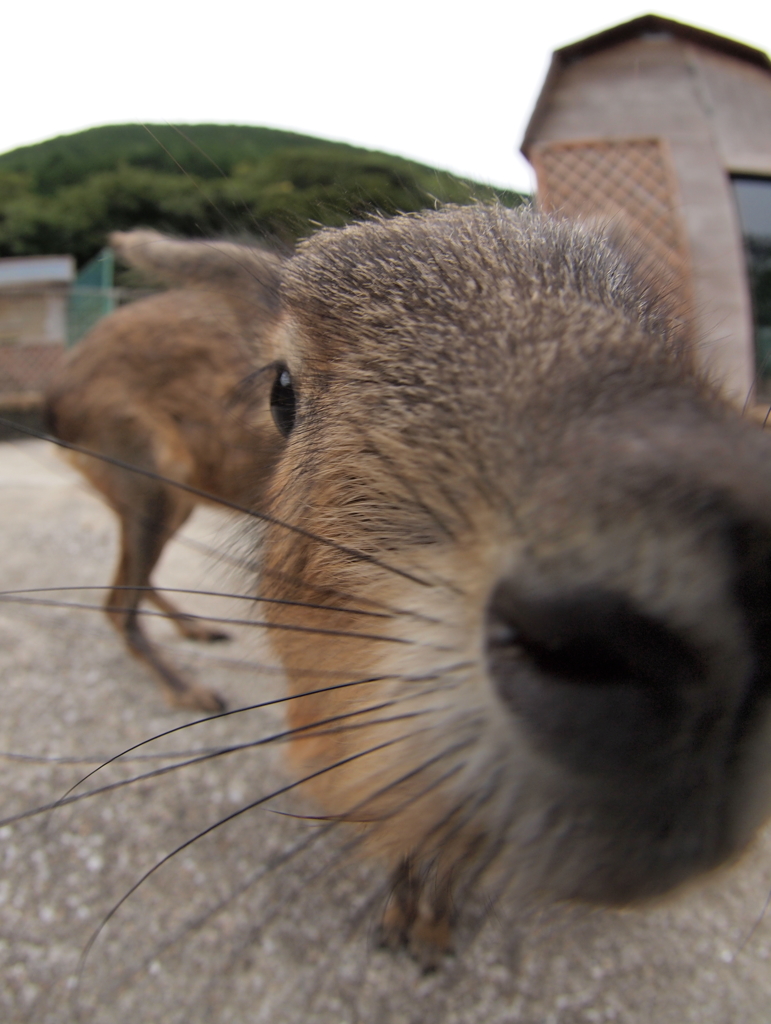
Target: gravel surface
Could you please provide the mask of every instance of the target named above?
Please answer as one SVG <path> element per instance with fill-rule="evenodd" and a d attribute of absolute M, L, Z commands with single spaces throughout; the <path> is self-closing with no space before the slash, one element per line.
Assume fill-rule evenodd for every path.
<path fill-rule="evenodd" d="M 139 878 L 173 849 L 288 780 L 274 746 L 252 747 L 171 770 L 173 765 L 234 744 L 253 743 L 282 728 L 280 710 L 268 708 L 197 725 L 144 746 L 79 786 L 75 794 L 155 771 L 156 775 L 0 828 L 0 1019 L 6 1022 L 138 1024 L 295 1024 L 309 1020 L 321 1024 L 586 1024 L 605 1021 L 666 1024 L 767 1024 L 771 1018 L 771 913 L 761 917 L 771 885 L 771 831 L 736 866 L 652 909 L 617 913 L 558 908 L 524 920 L 504 904 L 476 930 L 474 911 L 458 935 L 459 954 L 438 972 L 424 977 L 408 957 L 376 950 L 372 932 L 385 881 L 375 867 L 359 863 L 318 824 L 259 807 L 234 818 L 178 853 L 130 894 Z M 129 657 L 99 611 L 5 601 L 0 606 L 2 814 L 6 817 L 57 800 L 103 760 L 154 735 L 196 720 L 192 714 L 169 711 L 146 671 Z M 44 442 L 0 443 L 0 530 L 2 589 L 105 585 L 116 553 L 116 526 L 110 513 Z M 280 695 L 282 680 L 256 629 L 236 625 L 230 644 L 203 647 L 178 639 L 167 622 L 152 619 L 151 630 L 175 664 L 240 707 Z M 167 551 L 156 578 L 167 586 L 237 591 L 246 584 L 234 569 L 233 523 L 212 509 L 200 509 Z M 178 596 L 185 609 L 222 617 L 244 616 L 246 603 L 193 594 Z M 82 589 L 35 597 L 98 605 L 101 593 Z M 288 793 L 269 805 L 275 811 L 299 809 Z"/>

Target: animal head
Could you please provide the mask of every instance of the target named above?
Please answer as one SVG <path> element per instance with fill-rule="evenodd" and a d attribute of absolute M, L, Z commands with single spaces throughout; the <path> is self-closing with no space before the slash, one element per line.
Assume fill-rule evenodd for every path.
<path fill-rule="evenodd" d="M 259 360 L 274 376 L 271 401 L 283 448 L 277 456 L 258 540 L 261 596 L 268 598 L 272 637 L 294 694 L 289 713 L 294 764 L 330 816 L 358 823 L 362 845 L 395 863 L 408 862 L 458 893 L 484 875 L 552 896 L 621 903 L 662 892 L 742 850 L 768 812 L 771 573 L 771 449 L 767 436 L 732 410 L 692 366 L 687 338 L 625 258 L 600 236 L 529 212 L 477 206 L 374 221 L 315 235 L 280 267 L 279 324 Z"/>

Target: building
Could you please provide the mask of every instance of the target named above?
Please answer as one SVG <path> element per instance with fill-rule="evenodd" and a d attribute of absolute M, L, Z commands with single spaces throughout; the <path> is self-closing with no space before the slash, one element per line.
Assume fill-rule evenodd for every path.
<path fill-rule="evenodd" d="M 7 413 L 39 409 L 46 386 L 57 370 L 67 346 L 74 344 L 102 317 L 114 309 L 119 300 L 128 301 L 139 291 L 135 289 L 117 289 L 113 286 L 114 256 L 110 248 L 104 248 L 76 274 L 75 257 L 66 255 L 0 258 L 0 411 Z"/>
<path fill-rule="evenodd" d="M 765 53 L 732 40 L 655 15 L 644 16 L 557 50 L 521 146 L 536 171 L 539 203 L 544 209 L 574 217 L 614 222 L 636 237 L 649 254 L 652 267 L 664 268 L 676 308 L 693 321 L 699 359 L 736 399 L 771 397 L 771 63 Z"/>
<path fill-rule="evenodd" d="M 32 400 L 41 392 L 63 355 L 67 339 L 69 290 L 75 276 L 75 259 L 70 255 L 0 258 L 0 401 L 5 405 Z"/>

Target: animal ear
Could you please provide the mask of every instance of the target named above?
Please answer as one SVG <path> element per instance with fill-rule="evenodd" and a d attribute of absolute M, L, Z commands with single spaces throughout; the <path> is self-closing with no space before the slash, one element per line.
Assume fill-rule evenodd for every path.
<path fill-rule="evenodd" d="M 126 232 L 112 232 L 108 242 L 122 261 L 155 279 L 172 286 L 190 286 L 245 293 L 265 308 L 278 309 L 283 261 L 281 257 L 257 245 L 247 245 L 217 240 L 178 240 L 151 230 L 137 230 Z"/>

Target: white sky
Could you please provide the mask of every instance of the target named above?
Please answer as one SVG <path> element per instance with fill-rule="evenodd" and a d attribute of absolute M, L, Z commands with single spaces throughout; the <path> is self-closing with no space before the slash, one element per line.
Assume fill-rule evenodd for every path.
<path fill-rule="evenodd" d="M 587 0 L 576 2 L 457 0 L 314 0 L 186 0 L 133 0 L 129 3 L 83 0 L 68 5 L 60 0 L 6 0 L 2 17 L 0 151 L 100 124 L 145 121 L 241 123 L 286 128 L 401 154 L 484 181 L 523 189 L 531 188 L 530 169 L 517 150 L 554 48 L 652 10 L 627 0 Z M 672 0 L 653 11 L 771 50 L 771 4 L 766 0 Z"/>

